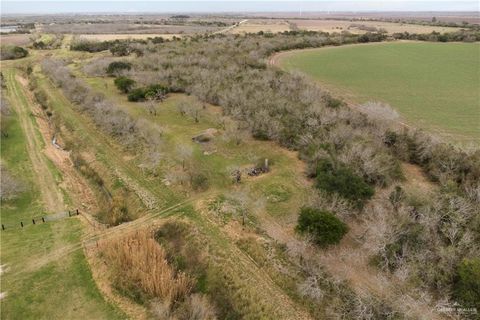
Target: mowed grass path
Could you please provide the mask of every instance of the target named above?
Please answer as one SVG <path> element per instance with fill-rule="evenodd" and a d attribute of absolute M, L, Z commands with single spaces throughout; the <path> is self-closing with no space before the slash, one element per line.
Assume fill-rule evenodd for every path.
<path fill-rule="evenodd" d="M 297 70 L 305 73 L 322 82 L 331 90 L 341 95 L 345 95 L 354 102 L 364 102 L 373 100 L 386 102 L 398 110 L 407 122 L 418 127 L 441 133 L 454 141 L 474 141 L 480 138 L 480 43 L 440 43 L 398 42 L 325 48 L 285 53 L 279 57 L 280 66 L 290 71 Z"/>

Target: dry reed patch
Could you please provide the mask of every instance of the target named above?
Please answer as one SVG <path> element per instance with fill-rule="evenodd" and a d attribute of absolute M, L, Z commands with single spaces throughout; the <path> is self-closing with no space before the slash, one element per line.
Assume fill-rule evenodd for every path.
<path fill-rule="evenodd" d="M 168 264 L 165 250 L 153 238 L 148 230 L 143 230 L 119 238 L 104 240 L 99 243 L 99 249 L 105 261 L 110 267 L 112 280 L 116 288 L 130 296 L 145 301 L 146 299 L 157 298 L 171 305 L 178 301 L 183 300 L 190 292 L 194 285 L 194 280 L 182 272 L 178 272 Z"/>

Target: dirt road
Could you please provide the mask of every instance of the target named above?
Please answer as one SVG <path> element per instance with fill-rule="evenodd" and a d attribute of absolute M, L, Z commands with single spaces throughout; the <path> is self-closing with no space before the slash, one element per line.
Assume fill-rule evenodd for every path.
<path fill-rule="evenodd" d="M 64 198 L 56 180 L 49 166 L 48 161 L 45 155 L 41 150 L 42 146 L 46 144 L 37 132 L 33 123 L 35 120 L 32 114 L 22 87 L 16 78 L 15 71 L 9 70 L 7 74 L 8 82 L 7 80 L 8 91 L 11 97 L 11 104 L 14 108 L 18 116 L 19 121 L 26 138 L 27 146 L 27 151 L 32 164 L 33 170 L 38 178 L 37 181 L 41 196 L 44 208 L 49 212 L 53 213 L 65 210 Z"/>

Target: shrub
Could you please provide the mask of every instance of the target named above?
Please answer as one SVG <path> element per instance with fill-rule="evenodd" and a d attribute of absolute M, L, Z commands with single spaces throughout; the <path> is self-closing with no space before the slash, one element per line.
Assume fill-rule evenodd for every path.
<path fill-rule="evenodd" d="M 130 92 L 135 83 L 135 81 L 129 78 L 121 76 L 121 77 L 116 78 L 114 81 L 115 86 L 121 91 L 124 93 L 126 93 Z"/>
<path fill-rule="evenodd" d="M 136 89 L 131 91 L 131 92 L 128 96 L 128 100 L 133 102 L 142 101 L 149 97 L 150 97 L 156 100 L 160 100 L 163 99 L 164 95 L 168 93 L 169 89 L 166 87 L 158 84 L 154 84 L 147 87 L 139 88 Z"/>
<path fill-rule="evenodd" d="M 36 90 L 38 91 L 34 91 L 34 96 L 36 100 L 39 104 L 43 110 L 49 109 L 48 108 L 48 99 L 44 91 Z"/>
<path fill-rule="evenodd" d="M 204 190 L 208 189 L 209 185 L 208 177 L 205 175 L 201 173 L 195 173 L 197 174 L 192 174 L 191 179 L 191 184 L 193 189 L 196 190 Z"/>
<path fill-rule="evenodd" d="M 332 162 L 328 160 L 321 160 L 317 166 L 316 175 L 316 187 L 329 193 L 336 193 L 350 201 L 358 207 L 363 207 L 364 202 L 372 197 L 374 193 L 374 189 L 369 185 L 360 177 L 355 174 L 352 170 L 340 164 L 334 166 Z"/>
<path fill-rule="evenodd" d="M 107 41 L 100 42 L 98 41 L 93 41 L 85 39 L 73 39 L 70 46 L 70 50 L 75 51 L 84 51 L 93 53 L 94 52 L 98 52 L 103 51 L 109 49 L 110 45 L 111 44 Z"/>
<path fill-rule="evenodd" d="M 0 53 L 0 60 L 9 60 L 22 58 L 27 56 L 29 52 L 25 49 L 21 47 L 17 46 L 1 46 Z"/>
<path fill-rule="evenodd" d="M 141 101 L 145 99 L 145 95 L 144 90 L 143 88 L 138 88 L 131 91 L 128 96 L 128 100 L 134 102 L 136 102 Z"/>
<path fill-rule="evenodd" d="M 114 61 L 109 64 L 106 70 L 107 74 L 112 75 L 124 70 L 130 70 L 131 68 L 131 63 L 127 62 L 118 61 Z"/>
<path fill-rule="evenodd" d="M 459 302 L 463 303 L 465 307 L 475 308 L 480 309 L 480 258 L 475 258 L 471 259 L 464 259 L 460 264 L 457 269 L 457 275 L 456 280 L 454 286 L 454 298 Z"/>
<path fill-rule="evenodd" d="M 110 46 L 110 52 L 115 56 L 126 56 L 130 54 L 130 49 L 128 43 L 124 42 L 117 42 Z"/>
<path fill-rule="evenodd" d="M 330 212 L 311 208 L 305 207 L 301 209 L 296 230 L 304 235 L 306 233 L 312 236 L 315 243 L 320 246 L 326 246 L 339 243 L 348 230 L 347 225 Z"/>

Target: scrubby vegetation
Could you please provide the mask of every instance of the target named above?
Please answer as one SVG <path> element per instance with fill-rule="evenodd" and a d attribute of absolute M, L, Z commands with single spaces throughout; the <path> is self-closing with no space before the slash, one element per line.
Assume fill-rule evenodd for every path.
<path fill-rule="evenodd" d="M 425 226 L 418 231 L 429 245 L 415 247 L 399 255 L 396 247 L 405 248 L 405 241 L 395 233 L 390 234 L 397 245 L 378 247 L 380 257 L 405 257 L 402 265 L 412 267 L 412 277 L 418 277 L 433 290 L 444 290 L 453 286 L 454 267 L 465 256 L 475 255 L 477 239 L 470 236 L 474 229 L 474 211 L 478 209 L 478 186 L 480 179 L 478 151 L 469 153 L 440 142 L 434 142 L 428 135 L 412 130 L 389 128 L 382 119 L 371 119 L 366 115 L 341 105 L 334 108 L 328 106 L 331 97 L 309 81 L 300 76 L 287 74 L 266 66 L 266 58 L 275 51 L 335 44 L 353 43 L 360 41 L 358 36 L 345 34 L 332 36 L 316 33 L 290 32 L 274 36 L 266 35 L 253 35 L 242 37 L 228 37 L 220 36 L 194 39 L 187 47 L 172 43 L 144 51 L 143 57 L 133 65 L 131 75 L 137 81 L 143 82 L 151 78 L 168 86 L 195 95 L 203 101 L 222 106 L 224 113 L 246 123 L 255 137 L 277 141 L 286 147 L 299 150 L 302 158 L 309 163 L 312 173 L 325 164 L 324 159 L 333 159 L 340 164 L 338 168 L 328 165 L 319 172 L 328 178 L 319 182 L 322 189 L 328 192 L 332 191 L 358 204 L 372 197 L 373 186 L 384 187 L 402 179 L 399 161 L 406 161 L 420 165 L 434 181 L 438 181 L 441 186 L 436 197 L 446 200 L 411 205 L 404 199 L 405 216 L 396 214 L 392 207 L 378 203 L 374 211 L 386 215 L 391 225 L 410 230 L 410 224 L 404 224 L 403 218 Z M 454 223 L 448 223 L 438 220 L 447 213 L 462 218 Z M 451 245 L 457 247 L 448 259 L 442 252 Z M 452 242 L 444 238 L 444 232 L 454 232 L 456 240 Z M 339 176 L 347 183 L 338 184 L 332 179 L 330 185 L 327 181 Z M 447 276 L 441 279 L 426 270 Z M 384 235 L 377 231 L 374 242 Z M 464 205 L 452 207 L 453 203 L 461 203 Z M 433 263 L 445 259 L 445 263 Z M 431 270 L 424 267 L 431 264 Z M 427 259 L 426 250 L 431 254 Z"/>
<path fill-rule="evenodd" d="M 43 71 L 50 76 L 72 102 L 74 102 L 79 109 L 90 114 L 97 125 L 107 133 L 117 138 L 127 148 L 137 148 L 142 145 L 150 154 L 154 154 L 159 151 L 161 144 L 162 129 L 157 125 L 133 119 L 130 115 L 100 94 L 96 93 L 80 80 L 72 76 L 69 70 L 61 60 L 45 59 L 42 64 Z"/>
<path fill-rule="evenodd" d="M 40 50 L 53 49 L 57 49 L 61 47 L 64 36 L 63 34 L 46 34 L 42 35 L 40 34 L 36 34 L 31 37 L 32 42 L 32 48 Z"/>
<path fill-rule="evenodd" d="M 127 94 L 123 99 L 135 102 L 162 100 L 171 92 L 183 92 L 202 101 L 193 106 L 178 103 L 178 112 L 192 126 L 198 124 L 202 103 L 220 106 L 224 116 L 232 116 L 242 131 L 247 129 L 258 139 L 275 141 L 283 146 L 297 151 L 308 166 L 306 174 L 315 179 L 318 190 L 311 206 L 300 211 L 298 231 L 310 235 L 320 247 L 338 243 L 349 228 L 337 217 L 355 216 L 370 225 L 362 240 L 376 266 L 384 272 L 396 274 L 405 270 L 417 287 L 427 288 L 442 299 L 446 293 L 455 292 L 447 298 L 471 301 L 471 288 L 462 280 L 477 272 L 464 260 L 478 255 L 479 171 L 480 153 L 460 150 L 440 142 L 435 142 L 427 135 L 414 130 L 400 129 L 390 125 L 390 119 L 376 117 L 351 109 L 302 76 L 289 74 L 268 66 L 267 60 L 272 53 L 283 50 L 384 40 L 384 35 L 371 33 L 364 36 L 293 31 L 277 35 L 267 34 L 240 36 L 199 36 L 186 40 L 160 43 L 124 43 L 114 48 L 113 56 L 136 52 L 138 58 L 128 63 L 128 78 L 117 77 L 114 85 Z M 175 237 L 175 232 L 163 228 L 155 236 L 161 247 L 150 238 L 125 238 L 112 243 L 104 256 L 116 266 L 112 278 L 118 289 L 135 300 L 147 305 L 157 297 L 167 300 L 167 306 L 157 303 L 149 309 L 158 316 L 172 313 L 177 316 L 187 301 L 206 301 L 190 293 L 207 293 L 223 318 L 239 318 L 246 315 L 267 315 L 273 311 L 264 305 L 252 306 L 255 294 L 244 297 L 238 289 L 238 276 L 214 259 L 204 263 L 199 252 Z M 76 109 L 89 115 L 98 128 L 112 137 L 126 148 L 144 157 L 155 157 L 152 167 L 168 157 L 162 157 L 162 129 L 152 121 L 134 118 L 113 100 L 100 95 L 78 77 L 74 77 L 64 61 L 48 59 L 42 63 L 42 69 L 74 104 Z M 329 282 L 315 259 L 309 258 L 305 263 L 304 251 L 298 249 L 301 284 L 289 291 L 289 298 L 298 299 L 299 291 L 310 306 L 320 306 L 329 302 L 332 294 L 339 300 L 332 310 L 348 319 L 368 314 L 374 318 L 394 318 L 399 314 L 381 300 L 359 297 L 340 284 Z M 419 199 L 395 186 L 403 180 L 401 162 L 417 163 L 436 185 L 429 197 Z M 184 173 L 170 172 L 166 174 L 189 182 L 192 189 L 201 191 L 211 187 L 211 173 L 191 163 L 193 150 L 179 144 L 177 152 Z M 176 288 L 179 277 L 185 280 L 181 295 L 171 294 L 156 285 L 159 274 L 166 274 L 171 288 Z M 115 198 L 114 224 L 125 222 L 126 211 L 121 199 Z M 261 249 L 244 241 L 239 246 L 263 263 Z M 157 275 L 147 273 L 143 266 L 145 261 L 159 266 Z M 83 46 L 86 51 L 101 49 L 101 45 Z M 126 277 L 120 278 L 119 269 L 127 265 Z M 244 220 L 247 213 L 245 204 L 241 215 Z M 210 276 L 211 272 L 221 274 L 223 278 Z M 184 232 L 182 228 L 172 227 L 173 231 Z M 311 313 L 324 315 L 323 310 Z M 221 257 L 223 264 L 229 260 Z"/>

